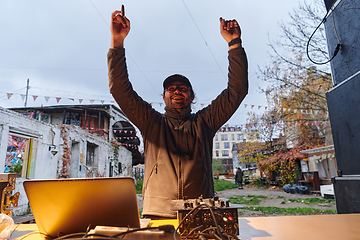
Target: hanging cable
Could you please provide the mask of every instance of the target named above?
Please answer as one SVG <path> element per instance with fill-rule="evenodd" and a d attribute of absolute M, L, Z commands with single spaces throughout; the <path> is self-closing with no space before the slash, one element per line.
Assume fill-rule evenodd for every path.
<path fill-rule="evenodd" d="M 311 62 L 315 64 L 320 65 L 326 64 L 333 60 L 338 53 L 340 49 L 341 45 L 340 39 L 337 32 L 335 24 L 334 14 L 333 9 L 333 5 L 331 8 L 331 12 L 333 23 L 334 28 L 335 32 L 338 42 L 337 46 L 336 46 L 333 54 L 331 58 L 328 60 L 324 62 L 317 62 L 312 59 L 311 58 L 309 54 L 309 48 L 310 42 L 312 38 L 317 31 L 320 27 L 326 20 L 327 14 L 325 16 L 320 23 L 313 32 L 308 40 L 306 48 L 306 53 L 308 58 Z"/>
<path fill-rule="evenodd" d="M 148 82 L 152 88 L 153 88 L 155 92 L 158 92 L 148 79 L 140 68 L 136 63 L 134 59 L 131 56 L 127 50 L 127 55 L 131 58 L 135 65 L 139 70 L 140 72 L 143 76 Z M 88 1 L 92 4 L 92 5 L 103 20 L 108 27 L 110 28 L 109 24 L 107 22 L 103 17 L 96 7 L 91 0 Z M 160 94 L 161 96 L 161 93 Z"/>
<path fill-rule="evenodd" d="M 183 3 L 185 7 L 193 22 L 201 36 L 205 44 L 213 58 L 215 62 L 220 70 L 222 74 L 225 79 L 226 81 L 227 79 L 220 66 L 211 50 L 206 41 L 198 26 L 195 21 L 187 6 L 184 1 L 185 0 L 182 0 Z"/>

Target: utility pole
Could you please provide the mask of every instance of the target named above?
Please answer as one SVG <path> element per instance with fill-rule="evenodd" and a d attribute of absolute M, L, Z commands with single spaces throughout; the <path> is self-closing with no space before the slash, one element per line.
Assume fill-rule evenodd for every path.
<path fill-rule="evenodd" d="M 25 102 L 24 107 L 28 106 L 27 105 L 28 92 L 29 88 L 29 79 L 27 79 L 27 83 L 26 92 Z"/>

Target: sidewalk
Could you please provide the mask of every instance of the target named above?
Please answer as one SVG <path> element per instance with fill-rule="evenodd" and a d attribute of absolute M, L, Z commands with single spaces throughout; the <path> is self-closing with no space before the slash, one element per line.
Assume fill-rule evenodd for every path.
<path fill-rule="evenodd" d="M 33 220 L 34 218 L 32 214 L 28 214 L 28 215 L 17 216 L 13 216 L 12 219 L 13 219 L 15 224 L 18 224 L 25 221 L 29 220 Z"/>

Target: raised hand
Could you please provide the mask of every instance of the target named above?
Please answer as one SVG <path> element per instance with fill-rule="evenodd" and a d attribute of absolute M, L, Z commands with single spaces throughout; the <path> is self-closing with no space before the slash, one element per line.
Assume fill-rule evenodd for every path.
<path fill-rule="evenodd" d="M 112 13 L 111 20 L 111 46 L 112 48 L 119 47 L 123 47 L 124 40 L 128 34 L 130 30 L 130 22 L 127 18 L 126 19 L 124 6 L 122 4 L 122 8 L 121 11 L 115 11 Z"/>
<path fill-rule="evenodd" d="M 220 32 L 222 36 L 228 43 L 232 40 L 241 37 L 241 30 L 239 26 L 239 25 L 235 19 L 233 20 L 224 20 L 224 19 L 220 17 Z M 240 44 L 239 43 L 236 47 L 240 46 Z"/>

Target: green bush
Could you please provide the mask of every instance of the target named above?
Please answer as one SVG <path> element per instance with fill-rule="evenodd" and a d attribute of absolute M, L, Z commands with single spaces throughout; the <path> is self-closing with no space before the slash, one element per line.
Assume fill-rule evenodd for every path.
<path fill-rule="evenodd" d="M 22 168 L 23 167 L 21 162 L 20 161 L 14 164 L 9 167 L 9 173 L 17 173 L 18 178 L 19 177 L 21 176 Z"/>
<path fill-rule="evenodd" d="M 142 194 L 143 181 L 141 180 L 137 180 L 136 183 L 136 193 L 138 194 Z"/>

